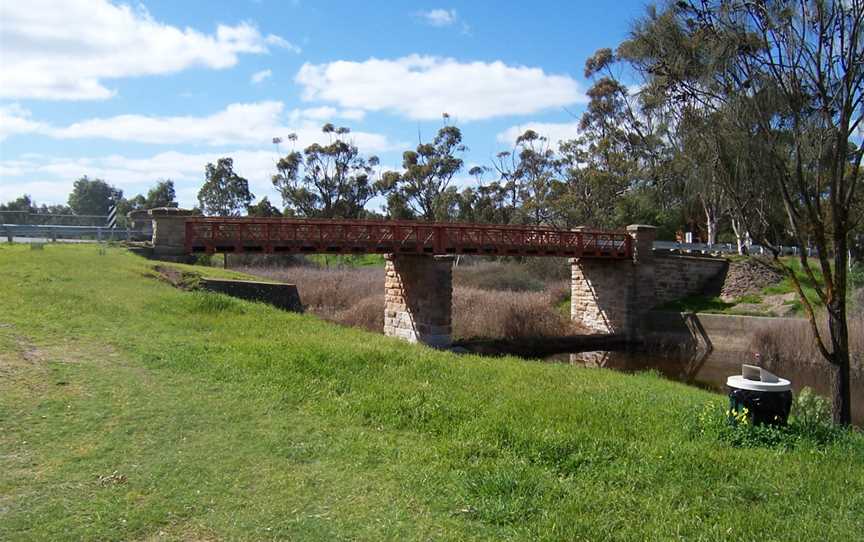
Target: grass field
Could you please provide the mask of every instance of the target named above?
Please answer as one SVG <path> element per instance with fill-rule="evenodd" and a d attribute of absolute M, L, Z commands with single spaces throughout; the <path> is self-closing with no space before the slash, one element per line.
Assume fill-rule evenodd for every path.
<path fill-rule="evenodd" d="M 48 246 L 40 252 L 25 246 L 0 246 L 0 540 L 839 540 L 860 540 L 864 527 L 864 438 L 858 433 L 821 448 L 803 443 L 793 449 L 735 447 L 693 433 L 693 420 L 707 402 L 723 403 L 725 398 L 646 374 L 625 375 L 605 370 L 448 354 L 215 294 L 179 291 L 152 277 L 151 263 L 113 247 L 100 256 L 95 246 Z"/>

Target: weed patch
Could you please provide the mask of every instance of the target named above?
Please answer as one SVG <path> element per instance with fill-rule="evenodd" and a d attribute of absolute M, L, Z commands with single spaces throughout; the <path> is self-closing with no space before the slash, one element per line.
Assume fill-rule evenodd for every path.
<path fill-rule="evenodd" d="M 733 412 L 719 402 L 708 402 L 696 416 L 693 428 L 693 433 L 703 438 L 742 448 L 768 448 L 789 451 L 799 448 L 822 450 L 832 446 L 844 448 L 850 453 L 861 453 L 860 443 L 853 433 L 854 429 L 844 428 L 833 424 L 831 420 L 831 410 L 826 400 L 815 394 L 809 388 L 805 388 L 795 398 L 787 426 L 777 426 L 753 424 L 747 412 Z"/>

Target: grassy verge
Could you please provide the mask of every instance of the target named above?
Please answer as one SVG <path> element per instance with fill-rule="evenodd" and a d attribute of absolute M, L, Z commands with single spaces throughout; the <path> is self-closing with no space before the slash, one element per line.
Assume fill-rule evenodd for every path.
<path fill-rule="evenodd" d="M 822 273 L 818 261 L 809 260 L 810 267 L 817 282 L 815 282 L 809 278 L 805 272 L 803 267 L 798 259 L 789 257 L 784 259 L 784 263 L 792 268 L 796 277 L 800 283 L 805 296 L 814 307 L 820 307 L 821 303 L 815 289 L 816 285 L 823 286 L 824 284 Z M 796 293 L 791 278 L 785 277 L 780 283 L 766 287 L 762 292 L 765 295 L 772 295 Z M 799 301 L 795 300 L 796 312 L 803 314 L 803 307 Z"/>
<path fill-rule="evenodd" d="M 859 434 L 827 447 L 742 448 L 694 435 L 691 422 L 706 402 L 722 403 L 724 398 L 647 374 L 625 375 L 603 370 L 452 355 L 214 294 L 180 291 L 152 278 L 149 263 L 115 248 L 100 257 L 94 247 L 47 246 L 44 251 L 1 246 L 0 265 L 0 540 L 218 540 L 222 539 L 373 540 L 567 540 L 704 539 L 852 540 L 864 530 L 864 442 Z"/>

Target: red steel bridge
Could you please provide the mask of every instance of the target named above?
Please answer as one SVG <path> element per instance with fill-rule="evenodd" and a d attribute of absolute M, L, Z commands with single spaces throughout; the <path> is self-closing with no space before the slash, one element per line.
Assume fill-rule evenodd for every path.
<path fill-rule="evenodd" d="M 442 255 L 461 254 L 536 256 L 625 259 L 632 256 L 631 238 L 626 232 L 610 231 L 568 231 L 549 228 L 460 223 L 437 223 L 406 221 L 385 221 L 330 219 L 237 218 L 214 218 L 188 217 L 185 222 L 185 248 L 187 253 L 324 253 L 346 254 L 379 253 Z"/>

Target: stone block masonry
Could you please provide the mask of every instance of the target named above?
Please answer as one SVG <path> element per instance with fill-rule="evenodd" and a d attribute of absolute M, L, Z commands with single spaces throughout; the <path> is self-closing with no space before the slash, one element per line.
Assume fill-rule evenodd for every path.
<path fill-rule="evenodd" d="M 654 306 L 655 288 L 654 258 L 652 249 L 657 230 L 652 226 L 632 225 L 626 228 L 632 239 L 633 260 L 612 260 L 577 258 L 571 259 L 571 319 L 598 333 L 613 333 L 635 336 L 642 316 Z"/>
<path fill-rule="evenodd" d="M 419 342 L 435 347 L 448 347 L 452 341 L 452 266 L 453 258 L 449 256 L 435 256 L 390 254 L 385 257 L 385 307 L 384 334 L 412 342 Z"/>
<path fill-rule="evenodd" d="M 719 294 L 723 279 L 728 268 L 728 261 L 722 258 L 700 257 L 673 255 L 661 256 L 657 255 L 654 260 L 655 266 L 655 283 L 656 299 L 655 304 L 659 305 L 689 296 L 702 294 L 713 285 L 716 291 L 711 294 Z"/>
<path fill-rule="evenodd" d="M 185 227 L 186 218 L 200 214 L 195 211 L 173 208 L 156 208 L 148 211 L 148 214 L 152 220 L 153 234 L 152 233 L 153 256 L 158 259 L 180 261 L 186 260 L 185 241 L 186 232 Z"/>
<path fill-rule="evenodd" d="M 612 260 L 587 260 L 571 259 L 572 271 L 571 296 L 571 319 L 577 321 L 592 331 L 603 333 L 626 333 L 629 325 L 634 285 L 632 276 L 634 272 L 632 261 L 621 262 Z"/>

